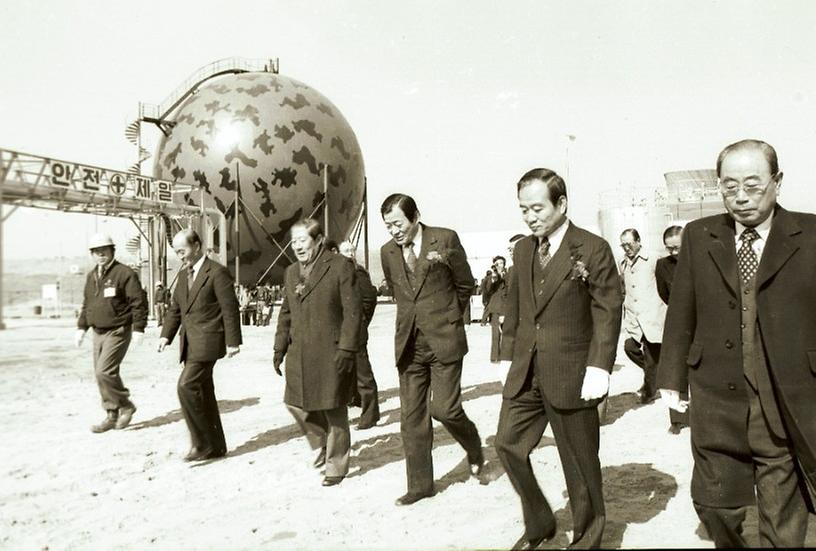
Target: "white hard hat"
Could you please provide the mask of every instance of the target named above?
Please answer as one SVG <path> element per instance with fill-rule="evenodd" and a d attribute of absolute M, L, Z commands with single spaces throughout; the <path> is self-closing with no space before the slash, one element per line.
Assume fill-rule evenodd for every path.
<path fill-rule="evenodd" d="M 98 248 L 110 246 L 115 246 L 113 241 L 110 235 L 102 233 L 98 233 L 93 235 L 92 235 L 89 241 L 88 248 L 92 250 Z"/>

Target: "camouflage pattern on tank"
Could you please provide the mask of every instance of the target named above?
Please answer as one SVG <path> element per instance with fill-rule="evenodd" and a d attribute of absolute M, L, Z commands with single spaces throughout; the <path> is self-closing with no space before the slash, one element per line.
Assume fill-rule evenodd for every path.
<path fill-rule="evenodd" d="M 176 110 L 172 130 L 160 141 L 154 167 L 154 177 L 198 184 L 203 191 L 204 206 L 217 208 L 225 213 L 230 230 L 227 255 L 232 270 L 235 258 L 234 197 L 240 175 L 239 194 L 248 207 L 239 211 L 240 243 L 240 279 L 243 284 L 254 285 L 281 251 L 275 242 L 286 245 L 289 227 L 299 219 L 313 213 L 323 197 L 322 166 L 329 166 L 329 237 L 338 242 L 347 237 L 360 213 L 364 190 L 364 165 L 359 145 L 353 131 L 337 107 L 313 88 L 288 77 L 267 73 L 245 73 L 221 77 L 202 87 Z M 263 282 L 269 283 L 281 282 L 283 268 L 291 262 L 284 256 Z M 185 203 L 198 205 L 202 194 L 197 192 L 176 199 Z M 322 209 L 314 215 L 322 219 Z"/>

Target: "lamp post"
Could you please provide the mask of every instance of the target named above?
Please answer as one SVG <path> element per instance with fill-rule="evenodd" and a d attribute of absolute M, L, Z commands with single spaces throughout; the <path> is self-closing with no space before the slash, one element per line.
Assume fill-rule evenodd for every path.
<path fill-rule="evenodd" d="M 565 134 L 566 141 L 565 152 L 565 179 L 568 186 L 571 182 L 570 181 L 570 144 L 576 140 L 576 136 L 571 134 Z"/>

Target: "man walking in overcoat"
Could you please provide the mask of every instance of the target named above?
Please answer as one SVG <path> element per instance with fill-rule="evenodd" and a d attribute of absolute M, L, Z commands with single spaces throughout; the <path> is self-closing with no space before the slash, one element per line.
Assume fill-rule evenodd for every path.
<path fill-rule="evenodd" d="M 291 226 L 292 246 L 298 261 L 287 267 L 284 276 L 284 298 L 279 315 L 274 347 L 274 369 L 281 375 L 280 367 L 285 357 L 286 382 L 284 402 L 304 433 L 312 449 L 318 451 L 315 467 L 326 466 L 323 486 L 333 486 L 342 482 L 349 470 L 350 436 L 347 405 L 351 388 L 355 355 L 358 347 L 361 316 L 361 300 L 355 286 L 355 267 L 349 260 L 324 248 L 323 228 L 315 219 L 307 218 Z"/>
<path fill-rule="evenodd" d="M 748 506 L 757 504 L 760 547 L 803 547 L 816 475 L 816 417 L 813 404 L 816 393 L 816 234 L 815 215 L 787 211 L 776 203 L 783 176 L 774 147 L 759 140 L 744 140 L 727 146 L 718 156 L 717 169 L 720 190 L 727 213 L 695 220 L 685 227 L 668 310 L 657 383 L 666 402 L 677 411 L 685 408 L 678 394 L 690 386 L 690 420 L 694 464 L 690 493 L 697 513 L 718 547 L 746 547 L 741 528 Z"/>

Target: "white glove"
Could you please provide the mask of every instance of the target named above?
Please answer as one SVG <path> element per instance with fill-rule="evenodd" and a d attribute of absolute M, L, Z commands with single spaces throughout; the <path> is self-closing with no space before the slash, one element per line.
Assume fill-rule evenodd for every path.
<path fill-rule="evenodd" d="M 686 400 L 681 400 L 679 391 L 666 389 L 659 389 L 662 402 L 669 408 L 681 413 L 686 412 L 689 402 Z"/>
<path fill-rule="evenodd" d="M 77 329 L 75 333 L 74 342 L 75 340 L 75 347 L 80 348 L 84 339 L 87 330 L 83 329 Z"/>
<path fill-rule="evenodd" d="M 162 352 L 167 346 L 169 342 L 169 340 L 165 337 L 161 337 L 158 342 L 157 352 Z"/>
<path fill-rule="evenodd" d="M 229 346 L 227 348 L 227 357 L 230 358 L 234 357 L 236 355 L 240 352 L 240 347 L 238 346 L 233 347 Z"/>
<path fill-rule="evenodd" d="M 505 316 L 504 315 L 500 315 L 498 318 L 499 322 L 500 325 L 504 323 Z"/>
<path fill-rule="evenodd" d="M 591 400 L 601 398 L 608 393 L 609 387 L 609 382 L 610 374 L 605 370 L 597 367 L 587 366 L 581 390 L 581 400 Z"/>
<path fill-rule="evenodd" d="M 140 346 L 143 342 L 144 338 L 144 333 L 142 332 L 136 332 L 135 330 L 132 334 L 131 343 L 136 347 Z"/>

